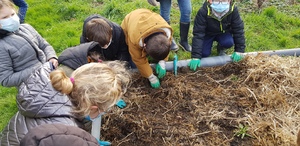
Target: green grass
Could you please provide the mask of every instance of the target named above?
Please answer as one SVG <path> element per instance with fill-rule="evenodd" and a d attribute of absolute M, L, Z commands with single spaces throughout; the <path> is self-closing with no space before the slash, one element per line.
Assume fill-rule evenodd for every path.
<path fill-rule="evenodd" d="M 126 14 L 138 8 L 147 8 L 159 13 L 159 7 L 155 7 L 148 4 L 146 0 L 27 0 L 29 7 L 26 18 L 26 22 L 31 24 L 55 49 L 58 55 L 65 49 L 72 46 L 78 45 L 84 19 L 92 14 L 99 14 L 121 25 L 121 23 Z M 300 5 L 288 5 L 284 2 L 277 0 L 269 0 L 271 7 L 266 7 L 262 10 L 258 10 L 251 4 L 247 1 L 243 3 L 237 3 L 243 20 L 245 24 L 246 52 L 252 52 L 268 50 L 276 50 L 292 48 L 296 48 L 300 46 L 300 19 L 298 19 L 300 11 Z M 4 128 L 9 120 L 15 113 L 17 109 L 15 101 L 17 90 L 14 88 L 8 88 L 0 87 L 0 131 Z M 174 37 L 176 41 L 179 41 L 179 23 L 180 13 L 177 5 L 177 1 L 173 1 L 173 6 L 171 12 L 171 25 L 174 30 Z M 191 27 L 189 35 L 189 41 L 191 45 L 193 22 L 198 10 L 202 6 L 203 0 L 192 0 L 192 16 Z M 190 54 L 180 50 L 178 56 L 180 60 L 190 58 Z M 173 54 L 172 52 L 169 59 L 173 59 Z M 215 48 L 212 55 L 216 54 Z"/>

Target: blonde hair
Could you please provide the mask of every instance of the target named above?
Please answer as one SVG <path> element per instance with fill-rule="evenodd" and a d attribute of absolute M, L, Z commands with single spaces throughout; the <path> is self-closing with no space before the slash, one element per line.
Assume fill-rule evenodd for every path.
<path fill-rule="evenodd" d="M 4 7 L 9 7 L 16 11 L 16 8 L 14 4 L 9 0 L 0 0 L 0 9 L 2 9 Z"/>
<path fill-rule="evenodd" d="M 127 87 L 129 86 L 130 80 L 130 73 L 125 69 L 125 64 L 119 61 L 108 61 L 110 62 L 98 63 L 92 63 L 86 64 L 80 67 L 74 71 L 71 75 L 73 82 L 68 78 L 62 70 L 56 70 L 50 73 L 51 82 L 54 88 L 64 94 L 68 94 L 71 101 L 73 105 L 73 113 L 79 117 L 83 117 L 89 115 L 91 106 L 97 106 L 100 111 L 105 111 L 114 105 L 126 91 Z"/>
<path fill-rule="evenodd" d="M 297 146 L 300 146 L 300 130 L 299 130 L 297 138 Z"/>

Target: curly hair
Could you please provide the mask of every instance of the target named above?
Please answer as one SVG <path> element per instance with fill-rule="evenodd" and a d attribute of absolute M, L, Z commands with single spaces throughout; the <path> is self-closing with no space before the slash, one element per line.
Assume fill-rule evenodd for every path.
<path fill-rule="evenodd" d="M 109 62 L 97 63 L 90 63 L 82 66 L 77 69 L 72 73 L 71 78 L 72 79 L 68 78 L 62 70 L 56 70 L 50 73 L 51 82 L 54 88 L 62 93 L 69 95 L 69 97 L 73 105 L 73 112 L 76 116 L 80 117 L 84 117 L 89 115 L 91 106 L 97 106 L 100 111 L 105 111 L 114 105 L 126 91 L 126 90 L 130 83 L 130 79 L 131 75 L 128 70 L 126 70 L 124 62 L 118 61 L 107 61 Z"/>

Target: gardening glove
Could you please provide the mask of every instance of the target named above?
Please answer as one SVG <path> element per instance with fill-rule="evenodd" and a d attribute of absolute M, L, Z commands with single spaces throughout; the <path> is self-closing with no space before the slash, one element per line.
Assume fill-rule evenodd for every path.
<path fill-rule="evenodd" d="M 188 66 L 191 68 L 189 69 L 194 71 L 198 68 L 196 67 L 200 67 L 201 61 L 201 60 L 197 58 L 193 58 L 189 63 Z"/>
<path fill-rule="evenodd" d="M 231 56 L 231 57 L 233 61 L 234 62 L 238 62 L 243 59 L 242 55 L 238 52 L 234 52 Z"/>
<path fill-rule="evenodd" d="M 117 106 L 121 109 L 125 108 L 126 106 L 126 104 L 124 100 L 121 99 L 117 101 L 116 106 Z"/>
<path fill-rule="evenodd" d="M 111 146 L 111 143 L 107 141 L 102 141 L 98 139 L 97 140 L 100 146 Z"/>
<path fill-rule="evenodd" d="M 158 78 L 160 78 L 160 79 L 164 77 L 166 74 L 166 68 L 165 70 L 166 62 L 164 60 L 160 60 L 156 66 L 156 73 L 158 74 Z"/>
<path fill-rule="evenodd" d="M 157 88 L 161 87 L 160 86 L 160 84 L 159 80 L 155 75 L 151 74 L 148 78 L 148 79 L 150 82 L 151 87 L 156 89 Z"/>

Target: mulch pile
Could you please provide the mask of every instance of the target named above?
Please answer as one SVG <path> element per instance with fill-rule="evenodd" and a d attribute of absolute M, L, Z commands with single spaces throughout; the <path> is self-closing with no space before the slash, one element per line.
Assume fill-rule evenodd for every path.
<path fill-rule="evenodd" d="M 133 81 L 124 98 L 127 104 L 127 108 L 121 109 L 115 108 L 103 117 L 101 132 L 101 140 L 112 141 L 112 145 L 127 146 L 167 146 L 182 145 L 187 146 L 230 145 L 235 146 L 248 145 L 296 145 L 296 136 L 300 126 L 300 108 L 299 104 L 300 90 L 300 57 L 291 57 L 267 56 L 260 54 L 256 56 L 247 56 L 243 61 L 236 63 L 230 63 L 223 66 L 215 67 L 199 68 L 195 73 L 186 68 L 180 68 L 177 77 L 169 71 L 161 82 L 161 87 L 158 89 L 152 89 L 149 84 L 147 79 L 143 78 L 137 73 L 133 74 Z"/>

